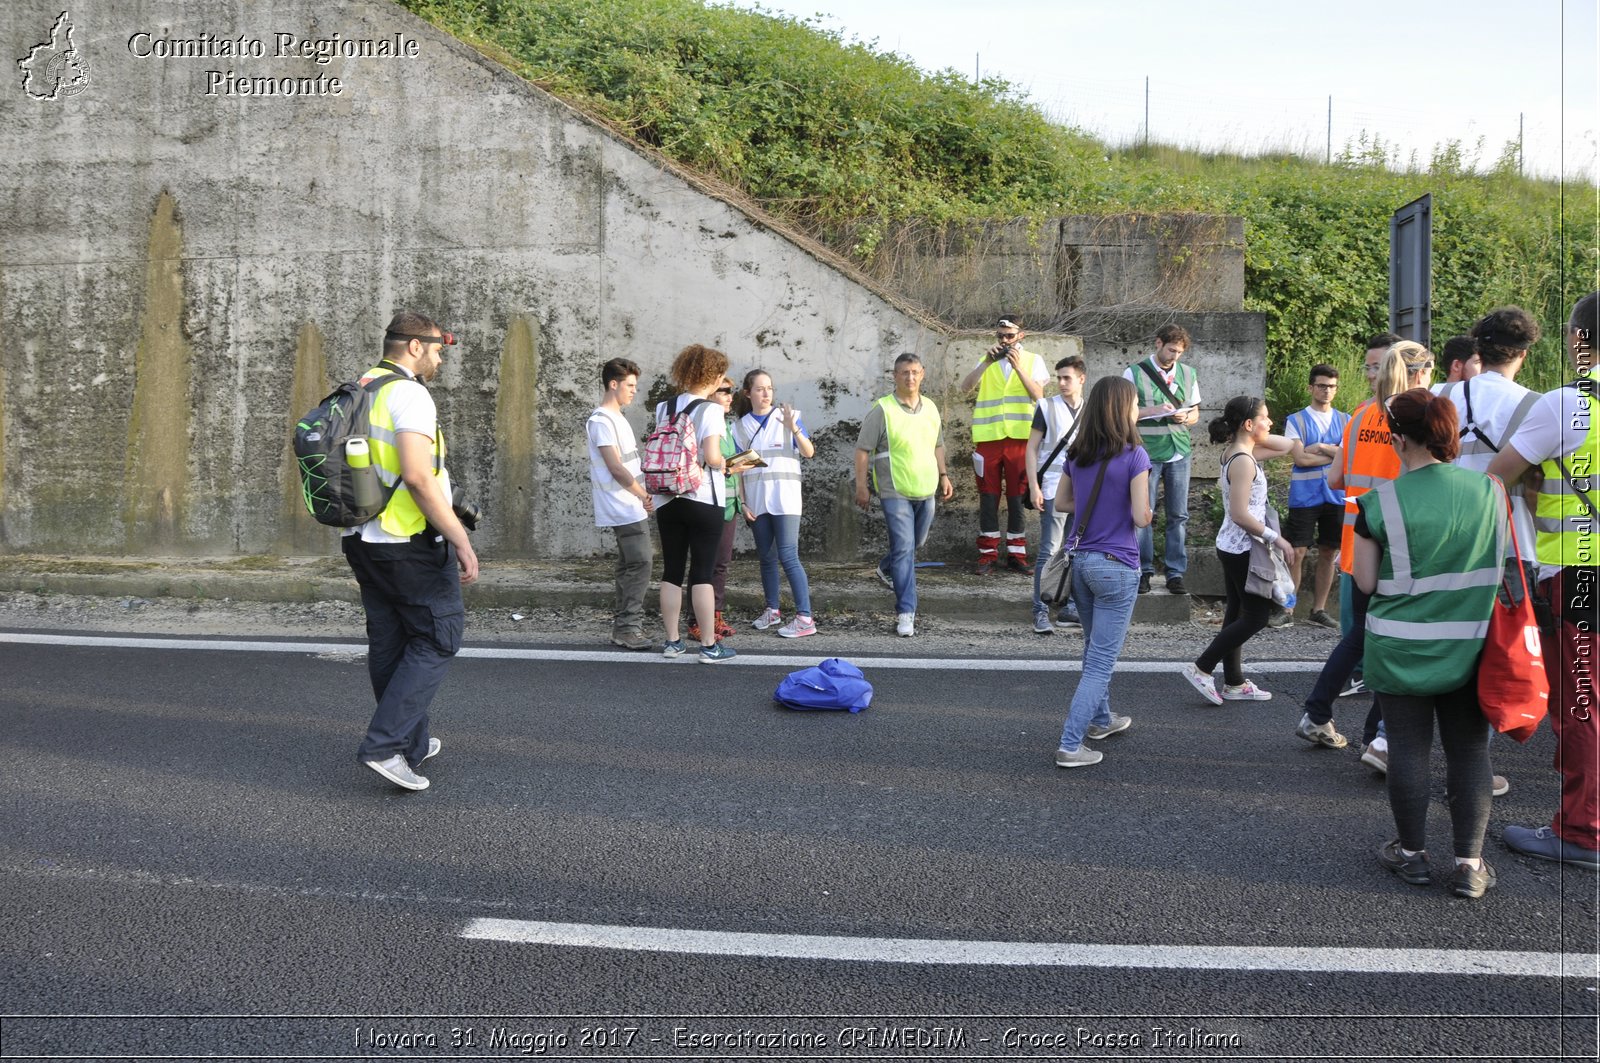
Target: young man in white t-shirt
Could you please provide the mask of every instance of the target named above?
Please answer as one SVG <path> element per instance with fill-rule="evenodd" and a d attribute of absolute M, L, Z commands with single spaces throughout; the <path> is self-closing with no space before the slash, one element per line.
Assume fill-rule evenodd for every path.
<path fill-rule="evenodd" d="M 603 399 L 585 423 L 596 528 L 611 528 L 617 540 L 618 554 L 615 577 L 616 602 L 611 642 L 633 650 L 650 650 L 654 644 L 642 631 L 644 598 L 651 576 L 653 553 L 648 518 L 653 508 L 652 498 L 644 487 L 635 431 L 621 412 L 635 400 L 640 367 L 630 360 L 618 358 L 605 362 L 601 372 Z"/>
<path fill-rule="evenodd" d="M 1059 546 L 1070 509 L 1065 506 L 1059 510 L 1054 506 L 1056 492 L 1066 459 L 1063 439 L 1069 444 L 1076 431 L 1083 404 L 1082 390 L 1086 377 L 1086 364 L 1080 356 L 1072 355 L 1057 361 L 1055 369 L 1059 394 L 1045 399 L 1036 408 L 1025 457 L 1031 501 L 1041 516 L 1040 547 L 1034 564 L 1032 605 L 1034 633 L 1049 634 L 1054 630 L 1049 611 L 1040 597 L 1040 582 L 1043 570 L 1055 549 Z M 1078 624 L 1075 605 L 1069 600 L 1060 607 L 1059 619 L 1065 623 Z"/>

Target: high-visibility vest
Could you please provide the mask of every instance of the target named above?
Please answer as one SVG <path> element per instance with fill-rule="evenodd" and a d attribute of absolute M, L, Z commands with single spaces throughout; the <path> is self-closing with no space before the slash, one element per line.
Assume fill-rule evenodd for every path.
<path fill-rule="evenodd" d="M 1537 558 L 1541 566 L 1590 567 L 1600 566 L 1600 536 L 1597 532 L 1596 521 L 1573 486 L 1568 483 L 1554 457 L 1540 463 L 1544 479 L 1538 495 L 1534 516 Z M 1576 486 L 1589 495 L 1591 501 L 1600 506 L 1600 426 L 1600 417 L 1594 417 L 1596 398 L 1578 385 L 1568 385 L 1574 398 L 1569 412 L 1563 401 L 1563 414 L 1571 417 L 1574 427 L 1587 421 L 1586 434 L 1578 449 L 1561 459 Z"/>
<path fill-rule="evenodd" d="M 1292 467 L 1288 503 L 1291 508 L 1307 508 L 1326 504 L 1343 505 L 1345 495 L 1327 485 L 1327 474 L 1331 464 L 1313 467 Z M 1319 443 L 1340 445 L 1345 425 L 1350 421 L 1350 415 L 1338 410 L 1330 410 L 1328 428 L 1324 433 L 1307 407 L 1289 416 L 1288 421 L 1296 430 L 1302 443 L 1307 446 Z"/>
<path fill-rule="evenodd" d="M 1352 573 L 1355 520 L 1358 512 L 1357 501 L 1360 496 L 1379 484 L 1394 480 L 1401 471 L 1400 461 L 1391 444 L 1385 408 L 1381 403 L 1370 401 L 1357 410 L 1346 426 L 1343 439 L 1345 509 L 1341 535 L 1340 568 L 1347 574 Z"/>
<path fill-rule="evenodd" d="M 1024 384 L 1024 373 L 1031 379 L 1037 366 L 1043 365 L 1040 358 L 1030 352 L 1020 351 L 1022 365 L 1006 373 L 1007 362 L 1003 359 L 991 363 L 981 376 L 971 424 L 973 441 L 979 443 L 1009 438 L 1025 440 L 1030 436 L 1035 405 Z"/>
<path fill-rule="evenodd" d="M 801 514 L 801 468 L 798 447 L 778 408 L 773 407 L 764 423 L 754 413 L 747 413 L 734 424 L 733 433 L 739 447 L 757 451 L 766 463 L 765 467 L 748 470 L 742 474 L 743 491 L 746 503 L 754 514 L 797 515 Z M 797 425 L 802 419 L 798 409 L 794 415 Z"/>
<path fill-rule="evenodd" d="M 1458 689 L 1473 677 L 1502 575 L 1508 533 L 1507 501 L 1499 482 L 1476 472 L 1443 463 L 1428 465 L 1376 486 L 1363 497 L 1359 505 L 1373 539 L 1383 545 L 1377 583 L 1366 618 L 1363 672 L 1368 686 L 1379 693 L 1417 695 L 1439 694 Z"/>
<path fill-rule="evenodd" d="M 391 535 L 408 537 L 423 531 L 427 522 L 403 480 L 392 415 L 383 394 L 389 389 L 386 385 L 375 394 L 371 414 L 370 449 L 372 462 L 384 486 L 394 486 L 394 493 L 378 520 L 383 531 Z M 444 471 L 445 445 L 441 428 L 436 423 L 432 460 L 433 474 L 437 479 Z M 362 381 L 393 375 L 397 380 L 406 378 L 389 369 L 375 367 L 362 375 Z"/>
<path fill-rule="evenodd" d="M 922 411 L 913 416 L 902 409 L 895 395 L 891 394 L 880 399 L 878 403 L 884 414 L 886 443 L 886 450 L 874 456 L 874 463 L 881 458 L 888 458 L 893 491 L 907 498 L 925 498 L 934 495 L 939 482 L 938 461 L 935 453 L 942 425 L 942 419 L 936 406 L 926 398 L 922 398 Z M 873 472 L 874 487 L 880 489 L 875 465 Z"/>
<path fill-rule="evenodd" d="M 1158 423 L 1140 420 L 1138 427 L 1142 443 L 1154 465 L 1164 464 L 1177 456 L 1192 454 L 1192 442 L 1188 426 L 1171 423 Z M 1136 362 L 1130 373 L 1136 389 L 1140 409 L 1170 401 Z M 1197 375 L 1192 367 L 1180 362 L 1174 366 L 1171 389 L 1180 407 L 1187 403 L 1197 380 Z M 1144 360 L 1160 375 L 1161 371 L 1153 355 Z"/>

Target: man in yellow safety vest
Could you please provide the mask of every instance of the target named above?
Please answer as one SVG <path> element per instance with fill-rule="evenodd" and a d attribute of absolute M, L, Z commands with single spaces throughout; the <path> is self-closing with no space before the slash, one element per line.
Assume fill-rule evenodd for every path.
<path fill-rule="evenodd" d="M 999 320 L 996 332 L 997 341 L 960 383 L 963 394 L 978 389 L 972 417 L 973 458 L 980 503 L 977 573 L 985 576 L 994 570 L 999 551 L 999 501 L 1003 490 L 1007 500 L 1006 567 L 1031 575 L 1024 528 L 1024 504 L 1030 482 L 1026 467 L 1027 444 L 1036 407 L 1050 378 L 1046 360 L 1021 348 L 1024 332 L 1017 314 Z"/>

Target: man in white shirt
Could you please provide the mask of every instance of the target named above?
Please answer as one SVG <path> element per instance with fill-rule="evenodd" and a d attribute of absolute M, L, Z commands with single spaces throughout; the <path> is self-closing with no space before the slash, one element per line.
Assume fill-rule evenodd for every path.
<path fill-rule="evenodd" d="M 585 423 L 596 528 L 611 528 L 617 540 L 618 556 L 615 574 L 616 601 L 611 638 L 612 643 L 631 650 L 650 650 L 654 643 L 642 632 L 644 600 L 651 576 L 653 553 L 648 517 L 653 508 L 652 498 L 644 487 L 635 431 L 621 412 L 635 400 L 640 368 L 630 360 L 618 358 L 605 362 L 601 372 L 603 399 Z"/>
<path fill-rule="evenodd" d="M 360 587 L 367 623 L 369 677 L 377 704 L 357 755 L 361 762 L 396 785 L 409 790 L 427 789 L 430 781 L 416 772 L 422 763 L 440 752 L 441 741 L 429 734 L 429 707 L 464 636 L 464 609 L 460 587 L 476 581 L 480 568 L 466 529 L 453 510 L 450 477 L 444 465 L 446 451 L 433 399 L 424 385 L 437 377 L 445 345 L 454 345 L 454 337 L 421 313 L 401 312 L 386 328 L 382 362 L 362 376 L 362 383 L 385 375 L 396 378 L 377 390 L 372 411 L 371 461 L 393 493 L 381 515 L 345 533 L 341 546 Z"/>
<path fill-rule="evenodd" d="M 1082 391 L 1086 376 L 1086 364 L 1082 358 L 1074 355 L 1058 360 L 1055 368 L 1059 394 L 1041 401 L 1035 412 L 1026 455 L 1026 465 L 1032 504 L 1041 514 L 1040 543 L 1033 574 L 1033 630 L 1041 635 L 1054 632 L 1050 614 L 1040 597 L 1040 581 L 1043 568 L 1060 542 L 1070 510 L 1064 505 L 1059 511 L 1055 506 L 1055 497 L 1066 459 L 1066 450 L 1076 433 L 1083 402 Z M 1075 608 L 1070 600 L 1061 607 L 1059 618 L 1065 623 L 1078 623 Z"/>

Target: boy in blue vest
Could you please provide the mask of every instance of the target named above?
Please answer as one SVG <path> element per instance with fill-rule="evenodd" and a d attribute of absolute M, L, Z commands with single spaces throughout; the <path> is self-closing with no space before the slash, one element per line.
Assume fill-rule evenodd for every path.
<path fill-rule="evenodd" d="M 1200 388 L 1195 370 L 1178 362 L 1190 345 L 1190 337 L 1185 328 L 1171 323 L 1158 330 L 1153 355 L 1129 367 L 1123 375 L 1134 384 L 1139 399 L 1138 426 L 1143 444 L 1153 464 L 1149 482 L 1151 510 L 1156 510 L 1158 490 L 1163 491 L 1166 516 L 1164 563 L 1168 593 L 1186 594 L 1183 577 L 1187 569 L 1186 530 L 1192 447 L 1189 427 L 1199 421 Z M 1149 593 L 1154 569 L 1153 524 L 1138 530 L 1141 572 L 1137 593 Z"/>
<path fill-rule="evenodd" d="M 1293 466 L 1284 534 L 1295 549 L 1293 568 L 1297 589 L 1301 583 L 1304 559 L 1314 541 L 1319 549 L 1314 574 L 1314 595 L 1309 620 L 1321 626 L 1338 630 L 1340 624 L 1325 611 L 1340 546 L 1345 500 L 1343 491 L 1330 487 L 1327 480 L 1329 466 L 1339 457 L 1343 430 L 1351 418 L 1331 405 L 1338 388 L 1338 369 L 1326 363 L 1314 366 L 1309 373 L 1310 405 L 1288 417 L 1284 434 L 1292 443 Z"/>

